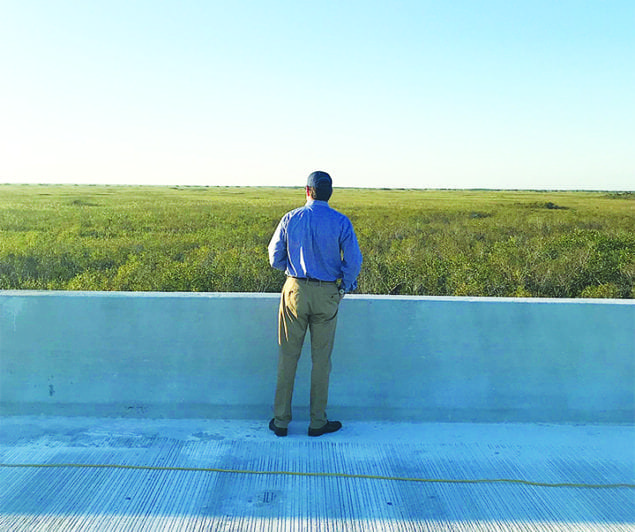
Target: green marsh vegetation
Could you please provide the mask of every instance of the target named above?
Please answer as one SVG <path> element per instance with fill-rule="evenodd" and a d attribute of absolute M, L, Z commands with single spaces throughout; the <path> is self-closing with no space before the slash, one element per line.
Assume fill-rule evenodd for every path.
<path fill-rule="evenodd" d="M 358 292 L 374 294 L 550 297 L 590 297 L 635 298 L 635 193 L 448 190 L 404 190 L 336 189 L 330 204 L 352 219 L 365 257 Z M 283 213 L 304 203 L 304 188 L 90 186 L 86 185 L 0 185 L 0 289 L 278 292 L 285 276 L 269 267 L 266 247 Z"/>

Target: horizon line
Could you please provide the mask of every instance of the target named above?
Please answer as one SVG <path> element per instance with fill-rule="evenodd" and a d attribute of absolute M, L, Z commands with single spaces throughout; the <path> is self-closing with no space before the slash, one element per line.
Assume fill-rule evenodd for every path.
<path fill-rule="evenodd" d="M 384 187 L 376 186 L 372 187 L 344 186 L 334 186 L 333 189 L 346 190 L 371 190 L 394 191 L 480 191 L 503 192 L 576 192 L 626 194 L 635 194 L 635 190 L 617 189 L 590 189 L 582 188 L 578 189 L 560 188 L 501 188 L 479 187 Z M 191 184 L 132 184 L 110 183 L 83 183 L 61 182 L 41 183 L 19 182 L 0 182 L 0 186 L 30 186 L 39 187 L 50 186 L 89 187 L 166 188 L 176 189 L 181 188 L 239 188 L 262 189 L 303 189 L 306 185 L 213 185 Z"/>

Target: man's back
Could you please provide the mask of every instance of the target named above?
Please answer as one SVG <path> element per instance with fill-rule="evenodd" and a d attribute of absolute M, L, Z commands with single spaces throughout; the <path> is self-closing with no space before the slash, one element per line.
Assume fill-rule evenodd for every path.
<path fill-rule="evenodd" d="M 270 261 L 272 266 L 285 271 L 288 276 L 294 277 L 319 279 L 325 281 L 335 281 L 342 278 L 344 290 L 349 291 L 356 289 L 356 280 L 362 260 L 361 254 L 351 222 L 347 217 L 331 208 L 326 201 L 310 200 L 304 206 L 289 212 L 283 217 L 269 246 Z"/>

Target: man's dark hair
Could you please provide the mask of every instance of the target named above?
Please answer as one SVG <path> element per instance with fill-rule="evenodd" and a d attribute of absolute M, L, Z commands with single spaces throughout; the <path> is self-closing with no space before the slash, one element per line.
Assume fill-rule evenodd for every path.
<path fill-rule="evenodd" d="M 328 202 L 332 194 L 332 187 L 309 187 L 309 191 L 310 195 L 313 200 L 326 201 Z"/>

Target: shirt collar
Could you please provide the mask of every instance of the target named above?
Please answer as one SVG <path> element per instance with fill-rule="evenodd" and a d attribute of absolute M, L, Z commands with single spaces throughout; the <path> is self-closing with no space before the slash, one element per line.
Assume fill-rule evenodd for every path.
<path fill-rule="evenodd" d="M 315 200 L 311 198 L 312 199 L 307 199 L 306 204 L 307 206 L 314 205 L 318 205 L 327 206 L 328 208 L 329 205 L 327 201 L 317 200 Z"/>

